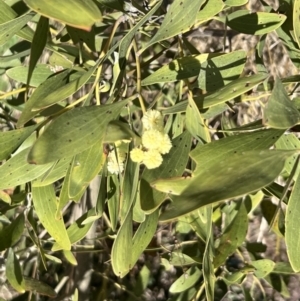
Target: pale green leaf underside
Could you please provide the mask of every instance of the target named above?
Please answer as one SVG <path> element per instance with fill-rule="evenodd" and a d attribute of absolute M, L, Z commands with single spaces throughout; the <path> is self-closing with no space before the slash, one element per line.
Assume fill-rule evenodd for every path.
<path fill-rule="evenodd" d="M 58 180 L 62 178 L 66 175 L 68 169 L 72 162 L 73 158 L 74 157 L 66 157 L 68 158 L 63 158 L 59 160 L 59 161 L 52 164 L 52 165 L 46 173 L 36 179 L 32 184 L 33 185 L 37 187 L 40 186 L 46 186 L 53 183 Z"/>
<path fill-rule="evenodd" d="M 63 219 L 57 219 L 55 215 L 57 208 L 57 202 L 55 194 L 54 188 L 51 183 L 51 185 L 40 187 L 32 187 L 32 194 L 35 211 L 40 221 L 44 227 L 61 248 L 67 250 L 71 250 L 71 243 L 67 233 Z"/>
<path fill-rule="evenodd" d="M 10 131 L 2 132 L 0 134 L 0 160 L 3 160 L 7 158 L 26 138 L 32 134 L 32 133 L 36 128 L 36 126 L 30 126 L 24 128 Z"/>
<path fill-rule="evenodd" d="M 68 236 L 72 245 L 84 238 L 92 226 L 95 220 L 89 223 L 87 223 L 83 224 L 83 223 L 87 218 L 91 217 L 95 217 L 95 209 L 93 208 L 84 214 L 68 227 L 67 232 Z M 53 245 L 52 250 L 55 251 L 59 250 L 62 248 L 61 247 L 57 242 Z"/>
<path fill-rule="evenodd" d="M 105 133 L 106 127 L 109 122 L 117 117 L 122 107 L 126 105 L 127 101 L 125 100 L 114 104 L 98 106 L 82 107 L 73 109 L 60 116 L 56 119 L 47 127 L 45 131 L 37 140 L 30 151 L 28 157 L 28 161 L 35 164 L 44 164 L 49 162 L 53 162 L 62 158 L 77 154 L 97 143 L 101 144 Z M 60 130 L 64 128 L 64 132 Z"/>
<path fill-rule="evenodd" d="M 94 144 L 93 146 L 79 154 L 76 155 L 73 160 L 69 178 L 69 198 L 76 198 L 77 195 L 82 194 L 90 182 L 98 173 L 102 168 L 105 162 L 106 157 L 103 151 L 103 147 L 102 142 L 98 144 Z"/>
<path fill-rule="evenodd" d="M 51 67 L 50 65 L 42 64 L 38 64 L 35 68 L 31 77 L 30 84 L 30 86 L 35 87 L 39 86 L 42 82 L 43 82 L 50 76 L 54 74 L 54 72 L 50 69 Z M 21 83 L 26 84 L 27 80 L 28 72 L 28 67 L 22 66 L 17 66 L 19 67 L 10 68 L 10 69 L 6 71 L 7 76 L 14 80 Z"/>
<path fill-rule="evenodd" d="M 115 274 L 122 278 L 129 272 L 132 267 L 131 262 L 131 256 L 133 248 L 132 247 L 132 210 L 130 210 L 127 215 L 117 234 L 117 236 L 114 242 L 111 253 L 111 261 L 113 270 Z"/>
<path fill-rule="evenodd" d="M 248 3 L 248 0 L 225 0 L 224 2 L 226 6 L 236 7 L 244 5 Z"/>
<path fill-rule="evenodd" d="M 1 10 L 0 19 L 0 23 L 5 23 L 15 19 L 18 17 L 17 13 L 5 2 L 4 1 L 0 1 L 0 12 Z M 27 26 L 26 26 L 18 32 L 17 31 L 17 35 L 26 40 L 31 41 L 32 41 L 33 35 L 34 33 L 32 29 Z"/>
<path fill-rule="evenodd" d="M 169 290 L 173 294 L 182 292 L 190 288 L 195 285 L 195 284 L 199 279 L 202 275 L 202 274 L 201 270 L 197 267 L 195 266 L 193 266 L 190 268 L 177 279 L 171 286 Z"/>
<path fill-rule="evenodd" d="M 25 2 L 31 9 L 40 14 L 53 19 L 57 20 L 61 22 L 81 29 L 90 30 L 91 26 L 97 21 L 101 20 L 101 13 L 98 8 L 92 0 L 87 0 L 83 1 L 79 0 L 70 0 L 66 1 L 54 0 L 49 1 L 47 0 L 25 0 Z"/>
<path fill-rule="evenodd" d="M 31 181 L 37 178 L 46 172 L 51 166 L 51 164 L 38 165 L 34 165 L 30 164 L 26 161 L 26 157 L 29 151 L 29 148 L 27 148 L 18 153 L 10 159 L 0 166 L 0 189 L 5 189 L 17 186 Z"/>
<path fill-rule="evenodd" d="M 70 70 L 65 70 L 63 71 L 58 73 L 48 78 L 39 85 L 35 90 L 29 99 L 25 104 L 24 108 L 20 117 L 17 123 L 17 126 L 20 126 L 24 124 L 32 118 L 38 113 L 37 111 L 33 111 L 33 108 L 37 107 L 37 103 L 44 100 L 48 95 L 62 87 L 66 85 L 69 76 Z M 26 72 L 26 76 L 27 78 L 27 74 Z"/>
<path fill-rule="evenodd" d="M 255 268 L 254 275 L 259 278 L 263 278 L 270 273 L 271 273 L 274 268 L 275 264 L 272 260 L 268 259 L 259 259 L 261 260 L 252 261 L 251 264 Z"/>
<path fill-rule="evenodd" d="M 73 94 L 81 88 L 91 77 L 95 71 L 98 65 L 99 64 L 95 64 L 95 66 L 90 68 L 90 69 L 81 76 L 56 89 L 56 90 L 52 91 L 47 95 L 34 104 L 32 110 L 40 110 L 48 107 L 60 101 L 65 99 Z"/>
<path fill-rule="evenodd" d="M 32 19 L 33 15 L 27 14 L 26 14 L 16 18 L 12 19 L 5 22 L 1 22 L 1 18 L 0 21 L 0 31 L 0 45 L 2 45 L 6 43 L 12 36 L 20 31 L 27 23 L 29 21 Z M 1 10 L 1 14 L 4 14 L 3 10 L 2 12 Z"/>
<path fill-rule="evenodd" d="M 222 10 L 224 7 L 225 6 L 223 1 L 219 0 L 209 0 L 211 1 L 206 1 L 203 7 L 197 15 L 197 24 L 200 24 L 207 21 L 208 20 L 212 19 L 215 15 L 222 11 Z"/>
<path fill-rule="evenodd" d="M 300 150 L 300 142 L 298 138 L 293 133 L 289 133 L 282 136 L 280 138 L 275 144 L 276 149 L 283 149 L 287 150 L 296 149 Z M 285 169 L 289 175 L 292 171 L 292 170 L 297 158 L 297 155 L 294 155 L 286 160 Z M 300 169 L 299 165 L 296 173 L 296 177 L 297 176 Z"/>
<path fill-rule="evenodd" d="M 134 266 L 138 260 L 143 251 L 144 251 L 151 241 L 155 233 L 157 227 L 159 210 L 156 210 L 156 211 L 148 215 L 146 215 L 145 221 L 139 225 L 139 227 L 135 233 L 133 238 L 132 241 L 132 247 L 131 266 Z"/>

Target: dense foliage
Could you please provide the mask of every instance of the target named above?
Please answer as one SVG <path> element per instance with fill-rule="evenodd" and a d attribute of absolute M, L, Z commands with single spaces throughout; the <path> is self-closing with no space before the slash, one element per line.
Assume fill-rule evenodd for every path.
<path fill-rule="evenodd" d="M 300 208 L 298 202 L 300 193 L 298 124 L 300 120 L 298 89 L 300 60 L 300 0 L 280 0 L 270 5 L 263 1 L 254 5 L 246 0 L 182 0 L 166 1 L 78 0 L 0 0 L 0 218 L 0 248 L 3 256 L 1 297 L 6 299 L 43 300 L 50 298 L 86 300 L 260 300 L 277 294 L 288 300 L 290 296 L 289 286 L 300 270 Z M 217 37 L 217 44 L 204 48 L 206 31 Z M 257 110 L 250 118 L 236 118 L 246 107 Z M 242 38 L 255 41 L 245 50 Z M 236 35 L 239 47 L 232 47 L 231 41 Z M 271 61 L 278 55 L 275 69 Z M 253 225 L 255 221 L 267 226 Z"/>

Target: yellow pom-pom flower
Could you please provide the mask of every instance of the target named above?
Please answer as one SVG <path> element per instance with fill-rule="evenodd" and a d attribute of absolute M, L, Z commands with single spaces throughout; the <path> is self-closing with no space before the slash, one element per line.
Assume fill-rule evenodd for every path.
<path fill-rule="evenodd" d="M 134 162 L 141 163 L 143 161 L 144 157 L 144 151 L 142 149 L 135 147 L 137 148 L 132 149 L 130 153 L 131 160 Z"/>
<path fill-rule="evenodd" d="M 118 174 L 123 172 L 124 170 L 124 163 L 126 154 L 121 152 L 120 151 L 119 153 L 117 148 L 118 159 L 116 158 L 116 154 L 114 150 L 109 153 L 108 157 L 107 170 L 112 174 Z"/>
<path fill-rule="evenodd" d="M 157 130 L 154 129 L 145 131 L 142 137 L 142 142 L 143 146 L 149 150 L 156 150 L 159 148 L 161 140 L 163 139 L 163 134 Z"/>
<path fill-rule="evenodd" d="M 171 141 L 168 135 L 167 134 L 163 134 L 162 136 L 161 134 L 161 139 L 159 145 L 158 150 L 161 154 L 165 154 L 169 153 L 169 152 L 172 147 Z"/>
<path fill-rule="evenodd" d="M 163 117 L 161 113 L 159 111 L 155 110 L 148 110 L 144 115 L 142 119 L 142 122 L 144 131 L 153 130 L 157 130 L 161 132 L 163 132 Z"/>
<path fill-rule="evenodd" d="M 150 150 L 146 152 L 144 152 L 144 157 L 143 162 L 148 169 L 152 169 L 156 168 L 161 165 L 161 164 L 163 160 L 161 154 L 156 150 Z"/>
<path fill-rule="evenodd" d="M 160 154 L 165 154 L 169 152 L 172 146 L 171 141 L 168 135 L 158 131 L 159 130 L 147 130 L 149 131 L 145 131 L 142 137 L 142 142 L 143 146 L 149 150 L 158 150 Z"/>

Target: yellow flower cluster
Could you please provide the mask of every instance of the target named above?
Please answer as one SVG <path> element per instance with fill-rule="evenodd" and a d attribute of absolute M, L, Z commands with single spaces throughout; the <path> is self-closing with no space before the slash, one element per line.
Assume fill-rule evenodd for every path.
<path fill-rule="evenodd" d="M 125 153 L 122 149 L 122 143 L 120 143 L 116 142 L 115 145 L 116 146 L 115 150 L 110 151 L 107 158 L 108 162 L 107 163 L 107 170 L 112 174 L 118 174 L 123 172 L 124 170 L 124 162 L 126 158 L 126 151 Z"/>
<path fill-rule="evenodd" d="M 133 149 L 130 153 L 131 159 L 132 161 L 145 164 L 148 169 L 153 169 L 161 165 L 162 161 L 163 161 L 162 154 L 165 154 L 169 152 L 172 146 L 171 141 L 168 135 L 163 132 L 164 129 L 163 124 L 163 116 L 159 111 L 155 110 L 148 110 L 144 115 L 142 119 L 143 126 L 144 132 L 142 136 L 142 145 Z"/>

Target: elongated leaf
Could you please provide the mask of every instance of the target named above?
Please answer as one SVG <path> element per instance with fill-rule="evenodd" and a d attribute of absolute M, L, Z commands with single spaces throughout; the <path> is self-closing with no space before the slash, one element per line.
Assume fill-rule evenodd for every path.
<path fill-rule="evenodd" d="M 95 66 L 91 68 L 80 77 L 75 79 L 51 92 L 48 96 L 47 94 L 44 99 L 40 99 L 40 101 L 35 103 L 35 104 L 32 109 L 33 110 L 38 110 L 46 108 L 60 101 L 65 99 L 73 94 L 81 88 L 91 77 L 97 68 L 99 64 L 95 64 Z"/>
<path fill-rule="evenodd" d="M 43 82 L 50 76 L 54 74 L 54 71 L 51 70 L 51 66 L 49 65 L 44 64 L 41 64 L 37 65 L 33 72 L 31 79 L 30 85 L 33 87 L 37 87 L 38 86 Z M 20 66 L 12 68 L 11 68 L 6 71 L 7 76 L 14 80 L 18 81 L 18 82 L 26 84 L 27 83 L 28 71 L 28 67 Z"/>
<path fill-rule="evenodd" d="M 78 264 L 78 263 L 75 256 L 74 255 L 71 251 L 63 250 L 64 257 L 65 257 L 68 262 L 74 266 L 77 266 Z"/>
<path fill-rule="evenodd" d="M 300 149 L 300 142 L 298 138 L 293 133 L 289 133 L 282 136 L 280 138 L 275 144 L 276 149 L 287 149 L 285 150 L 292 149 Z M 291 157 L 287 160 L 285 165 L 285 169 L 288 173 L 289 175 L 292 171 L 292 170 L 297 158 L 296 154 L 295 156 Z M 296 177 L 297 176 L 300 169 L 299 166 L 296 173 Z"/>
<path fill-rule="evenodd" d="M 107 178 L 107 190 L 109 194 L 107 202 L 110 219 L 111 227 L 114 232 L 116 231 L 119 220 L 120 210 L 121 190 L 119 178 L 115 173 Z"/>
<path fill-rule="evenodd" d="M 189 94 L 188 99 L 188 104 L 186 112 L 186 127 L 193 137 L 195 137 L 200 140 L 206 143 L 210 142 L 210 134 L 207 126 L 206 126 L 202 117 L 192 97 L 191 98 Z"/>
<path fill-rule="evenodd" d="M 245 274 L 248 274 L 246 273 L 242 271 L 239 271 L 225 275 L 225 277 L 223 279 L 225 282 L 226 283 L 230 285 L 233 284 L 240 284 L 245 277 Z M 252 268 L 251 271 L 252 272 L 256 269 Z"/>
<path fill-rule="evenodd" d="M 244 203 L 241 203 L 237 214 L 234 219 L 228 227 L 223 235 L 221 236 L 218 247 L 215 251 L 214 262 L 214 268 L 218 268 L 220 265 L 224 264 L 228 256 L 234 253 L 237 248 L 244 242 L 247 232 L 248 226 L 247 211 Z"/>
<path fill-rule="evenodd" d="M 0 166 L 0 189 L 4 189 L 14 187 L 31 181 L 37 178 L 46 172 L 51 166 L 51 164 L 39 165 L 34 165 L 30 164 L 26 161 L 26 157 L 29 151 L 29 148 L 26 148 L 15 155 L 10 159 Z"/>
<path fill-rule="evenodd" d="M 219 0 L 209 0 L 211 1 L 206 1 L 203 8 L 202 7 L 199 13 L 198 11 L 197 18 L 197 25 L 198 25 L 211 19 L 220 12 L 221 12 L 224 7 L 225 6 L 223 1 Z"/>
<path fill-rule="evenodd" d="M 122 189 L 120 215 L 120 222 L 122 223 L 131 207 L 132 207 L 136 198 L 139 182 L 139 174 L 140 168 L 139 164 L 136 163 L 131 160 L 128 160 L 126 166 L 123 182 Z M 134 213 L 134 208 L 133 211 Z"/>
<path fill-rule="evenodd" d="M 190 266 L 196 263 L 198 264 L 199 263 L 199 259 L 197 257 L 198 261 L 198 262 L 193 258 L 191 257 L 179 250 L 174 250 L 176 251 L 172 251 L 171 255 L 166 255 L 171 257 L 169 259 L 169 263 L 172 265 L 177 267 Z"/>
<path fill-rule="evenodd" d="M 57 219 L 61 219 L 62 218 L 62 214 L 61 212 L 64 207 L 70 200 L 68 193 L 69 181 L 70 174 L 72 165 L 70 164 L 66 173 L 61 190 L 60 191 L 59 200 L 57 205 L 56 216 Z"/>
<path fill-rule="evenodd" d="M 202 217 L 205 217 L 205 207 L 202 207 L 195 211 L 185 216 L 184 215 L 184 220 L 186 220 L 186 221 L 195 232 L 198 237 L 205 243 L 206 241 L 207 236 L 206 229 L 206 225 L 207 221 Z"/>
<path fill-rule="evenodd" d="M 176 35 L 181 34 L 189 30 L 194 24 L 196 20 L 197 14 L 200 8 L 204 1 L 205 0 L 175 0 L 171 5 L 158 31 L 146 47 L 146 48 L 153 44 L 172 37 Z"/>
<path fill-rule="evenodd" d="M 270 273 L 271 273 L 275 265 L 275 264 L 272 260 L 268 259 L 263 259 L 259 260 L 253 261 L 252 260 L 251 265 L 255 267 L 254 275 L 259 278 L 263 278 Z"/>
<path fill-rule="evenodd" d="M 117 234 L 116 238 L 113 245 L 111 253 L 111 257 L 112 267 L 115 274 L 122 278 L 129 272 L 132 267 L 131 262 L 131 254 L 134 249 L 132 246 L 132 210 L 130 210 L 127 215 Z"/>
<path fill-rule="evenodd" d="M 0 23 L 5 23 L 12 20 L 18 17 L 18 15 L 6 2 L 2 1 L 0 1 L 0 11 L 2 12 L 0 15 Z M 33 30 L 27 26 L 26 26 L 18 32 L 17 33 L 18 36 L 27 41 L 32 41 L 33 37 Z"/>
<path fill-rule="evenodd" d="M 172 293 L 179 293 L 184 291 L 192 287 L 200 278 L 202 274 L 201 270 L 195 266 L 193 266 L 190 268 L 174 282 L 171 286 L 169 290 Z"/>
<path fill-rule="evenodd" d="M 287 94 L 284 87 L 278 78 L 275 82 L 274 88 L 271 96 L 264 111 L 264 123 L 269 126 L 273 128 L 283 129 L 287 129 L 295 125 L 300 122 L 300 114 L 296 106 L 290 99 Z"/>
<path fill-rule="evenodd" d="M 106 156 L 103 151 L 102 143 L 94 144 L 93 146 L 79 154 L 74 157 L 72 165 L 72 168 L 70 172 L 69 183 L 69 198 L 76 198 L 77 195 L 82 195 L 85 190 L 89 184 L 102 168 L 106 160 Z"/>
<path fill-rule="evenodd" d="M 276 141 L 284 134 L 285 130 L 268 129 L 231 136 L 213 142 L 205 145 L 198 145 L 195 149 L 191 151 L 190 155 L 197 164 L 197 166 L 195 170 L 195 174 L 208 167 L 212 164 L 217 164 L 217 162 L 227 161 L 225 160 L 238 152 L 241 152 L 251 150 L 266 150 L 273 146 Z"/>
<path fill-rule="evenodd" d="M 243 77 L 232 81 L 228 84 L 213 93 L 209 93 L 201 96 L 194 97 L 195 102 L 201 113 L 204 119 L 208 119 L 221 113 L 225 111 L 228 107 L 225 102 L 229 101 L 253 89 L 257 85 L 261 83 L 266 79 L 266 75 L 258 74 L 253 76 L 247 77 Z M 182 101 L 169 108 L 162 108 L 163 113 L 168 114 L 173 114 L 183 112 L 187 109 L 188 101 Z"/>
<path fill-rule="evenodd" d="M 34 207 L 37 215 L 40 221 L 44 227 L 57 243 L 59 244 L 62 249 L 69 250 L 71 249 L 71 244 L 64 224 L 63 219 L 58 220 L 55 216 L 56 215 L 57 203 L 54 188 L 51 184 L 47 186 L 39 187 L 32 187 L 32 192 Z"/>
<path fill-rule="evenodd" d="M 117 120 L 115 120 L 110 122 L 107 126 L 103 142 L 106 143 L 114 143 L 121 140 L 130 140 L 137 137 L 137 135 L 132 131 L 127 123 L 121 122 Z"/>
<path fill-rule="evenodd" d="M 158 1 L 144 17 L 132 28 L 131 29 L 122 39 L 120 43 L 119 49 L 119 55 L 120 59 L 123 60 L 123 63 L 125 63 L 124 59 L 126 58 L 126 55 L 128 51 L 128 49 L 133 38 L 136 33 L 143 24 L 148 21 L 150 17 L 154 14 L 161 5 L 162 1 Z M 120 62 L 120 68 L 123 69 L 126 67 L 122 65 L 122 62 L 121 60 Z M 127 3 L 125 2 L 124 2 L 125 4 Z"/>
<path fill-rule="evenodd" d="M 53 163 L 52 167 L 44 174 L 36 179 L 32 184 L 32 185 L 37 187 L 40 186 L 46 186 L 53 183 L 62 178 L 65 177 L 69 167 L 72 163 L 73 157 L 62 158 L 57 164 L 57 162 Z"/>
<path fill-rule="evenodd" d="M 3 68 L 19 66 L 22 63 L 18 60 L 30 54 L 30 49 L 28 49 L 23 51 L 22 51 L 18 53 L 10 55 L 0 56 L 0 64 L 1 68 Z"/>
<path fill-rule="evenodd" d="M 269 33 L 278 28 L 284 23 L 286 19 L 286 15 L 276 13 L 258 12 L 252 13 L 247 10 L 238 10 L 228 15 L 227 20 L 227 25 L 233 29 L 238 31 L 242 33 L 256 35 L 261 35 Z"/>
<path fill-rule="evenodd" d="M 7 158 L 27 137 L 31 135 L 36 128 L 36 126 L 30 126 L 24 128 L 0 133 L 0 160 L 3 160 Z"/>
<path fill-rule="evenodd" d="M 228 6 L 235 7 L 236 7 L 244 5 L 248 3 L 248 1 L 246 0 L 227 0 L 223 2 Z"/>
<path fill-rule="evenodd" d="M 201 66 L 201 70 L 198 77 L 197 84 L 192 85 L 208 92 L 214 92 L 219 89 L 233 81 L 238 79 L 243 71 L 247 58 L 246 52 L 239 50 L 224 54 L 219 56 L 213 57 L 203 62 Z"/>
<path fill-rule="evenodd" d="M 90 30 L 92 25 L 97 21 L 101 20 L 101 14 L 98 8 L 92 0 L 87 0 L 83 1 L 79 0 L 71 0 L 67 1 L 51 0 L 52 1 L 44 0 L 25 0 L 25 3 L 33 10 L 38 13 L 42 15 L 56 20 L 69 25 L 75 27 L 87 30 Z"/>
<path fill-rule="evenodd" d="M 22 27 L 24 27 L 27 23 L 27 22 L 31 20 L 33 16 L 30 14 L 26 14 L 17 18 L 13 18 L 9 20 L 2 22 L 1 21 L 4 19 L 0 20 L 0 29 L 0 46 L 6 43 L 12 36 L 20 31 Z M 1 14 L 5 13 L 3 12 L 3 10 Z"/>
<path fill-rule="evenodd" d="M 98 106 L 82 107 L 73 109 L 63 114 L 53 121 L 41 136 L 37 140 L 30 151 L 28 157 L 28 161 L 37 164 L 44 164 L 49 162 L 53 162 L 62 158 L 79 153 L 87 149 L 97 143 L 101 143 L 104 136 L 107 124 L 117 117 L 122 107 L 126 105 L 128 100 L 125 100 L 114 104 Z"/>
<path fill-rule="evenodd" d="M 272 273 L 285 274 L 294 274 L 294 271 L 291 266 L 289 262 L 276 262 L 273 270 Z"/>
<path fill-rule="evenodd" d="M 252 76 L 239 78 L 231 82 L 225 86 L 221 88 L 215 92 L 210 94 L 197 97 L 194 98 L 195 101 L 200 108 L 207 108 L 223 103 L 241 95 L 253 89 L 257 85 L 261 83 L 268 77 L 264 74 L 258 74 Z"/>
<path fill-rule="evenodd" d="M 35 69 L 37 63 L 46 45 L 48 36 L 49 28 L 49 19 L 42 16 L 41 16 L 38 22 L 36 30 L 32 41 L 31 48 L 30 58 L 28 70 L 28 75 L 26 83 L 28 87 L 29 86 L 31 78 L 32 75 Z"/>
<path fill-rule="evenodd" d="M 299 48 L 300 48 L 300 29 L 299 25 L 300 11 L 300 2 L 299 0 L 295 0 L 293 3 L 293 26 L 294 36 Z"/>
<path fill-rule="evenodd" d="M 11 203 L 11 198 L 9 194 L 1 190 L 0 191 L 0 200 L 10 205 Z"/>
<path fill-rule="evenodd" d="M 12 221 L 12 223 L 7 226 L 2 228 L 0 232 L 0 251 L 6 250 L 7 249 L 13 246 L 20 238 L 23 233 L 24 227 L 25 218 L 23 213 L 20 213 L 16 219 Z"/>
<path fill-rule="evenodd" d="M 151 170 L 145 170 L 142 177 L 140 189 L 141 206 L 142 210 L 146 211 L 149 213 L 155 211 L 166 198 L 166 194 L 157 191 L 151 188 L 150 183 L 154 180 L 160 178 L 176 176 L 181 176 L 186 166 L 186 165 L 191 144 L 191 137 L 187 130 L 184 133 L 173 140 L 172 143 L 173 146 L 168 154 L 165 155 L 162 164 L 159 168 Z"/>
<path fill-rule="evenodd" d="M 300 179 L 299 174 L 295 182 L 287 207 L 286 211 L 285 224 L 285 239 L 286 241 L 288 258 L 292 268 L 296 272 L 300 272 L 300 259 L 299 255 L 300 249 L 300 231 L 299 233 L 300 221 L 299 216 L 300 212 L 299 203 L 300 183 Z"/>
<path fill-rule="evenodd" d="M 54 91 L 55 91 L 65 85 L 68 81 L 70 70 L 64 70 L 64 71 L 57 73 L 43 81 L 34 92 L 26 103 L 22 113 L 17 123 L 17 127 L 23 125 L 37 114 L 38 112 L 32 110 L 36 105 L 36 104 L 47 96 Z M 26 75 L 27 77 L 27 72 Z"/>
<path fill-rule="evenodd" d="M 9 282 L 15 290 L 16 290 L 20 293 L 24 293 L 25 291 L 25 287 L 24 280 L 22 275 L 22 271 L 19 260 L 18 259 L 11 248 L 9 248 L 6 264 L 6 276 Z"/>
<path fill-rule="evenodd" d="M 205 288 L 206 299 L 210 301 L 214 300 L 214 291 L 215 279 L 214 270 L 213 255 L 214 251 L 213 247 L 212 218 L 212 206 L 207 206 L 207 207 L 203 209 L 206 211 L 206 231 L 207 235 L 204 254 L 203 255 L 203 276 L 204 280 Z"/>
<path fill-rule="evenodd" d="M 146 78 L 142 80 L 141 84 L 144 86 L 153 84 L 158 83 L 170 82 L 178 80 L 186 79 L 194 76 L 198 76 L 201 70 L 201 64 L 205 62 L 206 60 L 211 59 L 218 56 L 218 54 L 202 54 L 196 55 L 186 56 L 175 60 L 157 70 Z"/>
<path fill-rule="evenodd" d="M 265 130 L 230 136 L 208 144 L 203 145 L 199 145 L 189 154 L 197 164 L 194 174 L 195 175 L 215 164 L 219 162 L 226 162 L 227 159 L 238 152 L 248 151 L 249 149 L 258 150 L 265 150 L 271 147 L 281 136 L 285 132 L 283 130 L 268 129 L 270 130 Z M 191 178 L 174 178 L 176 177 L 162 180 L 158 180 L 152 183 L 159 191 L 169 192 L 175 195 L 180 195 L 191 180 Z"/>
<path fill-rule="evenodd" d="M 203 119 L 209 119 L 223 113 L 224 112 L 229 108 L 227 104 L 226 103 L 223 103 L 216 105 L 206 109 L 202 109 L 197 106 L 200 111 L 202 115 Z M 174 114 L 182 112 L 185 112 L 188 102 L 186 101 L 182 101 L 173 106 L 161 108 L 163 114 Z M 197 105 L 202 105 L 201 103 Z"/>
<path fill-rule="evenodd" d="M 39 293 L 37 294 L 48 296 L 52 298 L 54 298 L 58 295 L 57 294 L 54 289 L 47 284 L 37 279 L 28 277 L 27 276 L 23 276 L 24 280 L 24 284 L 25 288 L 26 291 L 30 291 L 34 293 Z"/>
<path fill-rule="evenodd" d="M 196 76 L 198 76 L 198 80 L 195 86 L 204 90 L 213 91 L 220 88 L 239 77 L 243 70 L 246 60 L 246 53 L 240 50 L 227 54 L 203 54 L 191 56 L 188 56 L 175 60 L 159 69 L 142 81 L 142 85 L 148 85 L 161 82 L 170 82 Z"/>
<path fill-rule="evenodd" d="M 90 217 L 95 217 L 96 213 L 94 207 L 84 214 L 79 218 L 72 224 L 70 226 L 67 230 L 68 235 L 72 244 L 73 244 L 79 241 L 84 238 L 93 225 L 95 219 L 89 223 L 85 223 L 86 220 Z"/>
<path fill-rule="evenodd" d="M 270 184 L 279 175 L 283 168 L 286 159 L 296 153 L 296 151 L 281 151 L 268 150 L 264 151 L 255 151 L 239 152 L 227 158 L 226 161 L 221 161 L 216 164 L 211 164 L 206 168 L 202 170 L 194 177 L 190 181 L 186 181 L 186 185 L 179 197 L 172 197 L 173 205 L 161 215 L 161 220 L 169 220 L 193 211 L 203 206 L 228 199 L 237 197 L 260 189 Z M 153 186 L 157 187 L 156 182 Z M 160 182 L 163 184 L 163 180 Z"/>
<path fill-rule="evenodd" d="M 147 215 L 144 222 L 140 224 L 138 230 L 136 231 L 132 240 L 132 249 L 131 262 L 131 266 L 134 266 L 138 260 L 143 251 L 145 250 L 151 241 L 155 233 L 157 227 L 158 219 L 158 215 L 159 213 L 157 209 L 156 211 L 152 213 L 149 215 Z"/>

